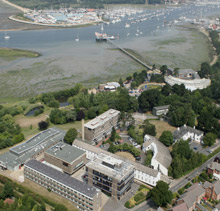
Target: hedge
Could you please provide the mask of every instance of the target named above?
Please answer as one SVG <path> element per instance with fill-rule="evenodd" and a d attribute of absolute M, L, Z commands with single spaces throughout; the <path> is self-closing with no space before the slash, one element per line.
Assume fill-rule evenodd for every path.
<path fill-rule="evenodd" d="M 134 199 L 137 203 L 138 202 L 144 199 L 145 201 L 146 197 L 145 194 L 142 192 L 137 193 L 134 197 Z"/>
<path fill-rule="evenodd" d="M 135 205 L 130 204 L 130 203 L 131 202 L 127 201 L 124 206 L 129 209 L 133 208 Z"/>

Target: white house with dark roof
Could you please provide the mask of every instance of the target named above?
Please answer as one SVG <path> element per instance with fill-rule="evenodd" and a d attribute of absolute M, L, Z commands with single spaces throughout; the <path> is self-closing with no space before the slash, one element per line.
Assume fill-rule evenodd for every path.
<path fill-rule="evenodd" d="M 168 113 L 169 109 L 169 105 L 163 105 L 165 106 L 161 106 L 153 107 L 152 114 L 156 116 L 165 115 Z"/>
<path fill-rule="evenodd" d="M 191 139 L 192 141 L 201 142 L 204 134 L 203 132 L 194 128 L 184 125 L 173 132 L 174 141 L 177 141 L 181 139 L 186 140 Z"/>
<path fill-rule="evenodd" d="M 168 175 L 168 169 L 172 161 L 172 157 L 171 156 L 168 148 L 162 143 L 154 137 L 147 135 L 145 135 L 144 140 L 144 142 L 142 148 L 143 151 L 146 152 L 149 150 L 152 150 L 153 152 L 153 156 L 151 160 L 151 165 L 153 168 L 154 169 L 160 171 L 162 174 L 167 175 Z"/>

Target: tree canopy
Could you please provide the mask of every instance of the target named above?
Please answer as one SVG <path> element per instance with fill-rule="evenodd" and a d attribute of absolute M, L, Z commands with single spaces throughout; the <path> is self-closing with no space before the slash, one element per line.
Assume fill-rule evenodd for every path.
<path fill-rule="evenodd" d="M 77 136 L 78 134 L 77 130 L 74 128 L 70 128 L 67 132 L 64 138 L 64 141 L 68 144 L 72 145 L 72 144 Z"/>
<path fill-rule="evenodd" d="M 158 181 L 156 186 L 152 189 L 150 190 L 149 195 L 153 201 L 156 205 L 157 206 L 161 206 L 165 207 L 167 204 L 171 203 L 171 201 L 173 197 L 173 195 L 171 191 L 169 191 L 169 187 L 168 184 L 162 181 Z"/>
<path fill-rule="evenodd" d="M 172 131 L 163 131 L 163 132 L 159 138 L 159 139 L 164 145 L 168 147 L 173 144 L 173 136 L 171 132 Z"/>

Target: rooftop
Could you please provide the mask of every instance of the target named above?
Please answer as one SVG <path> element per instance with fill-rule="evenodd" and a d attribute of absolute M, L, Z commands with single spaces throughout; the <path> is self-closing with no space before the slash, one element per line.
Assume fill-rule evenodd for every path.
<path fill-rule="evenodd" d="M 209 164 L 208 167 L 209 168 L 211 169 L 220 171 L 220 163 L 214 162 L 213 162 Z"/>
<path fill-rule="evenodd" d="M 100 115 L 92 120 L 85 124 L 84 127 L 86 127 L 90 129 L 94 129 L 102 125 L 106 122 L 110 120 L 112 118 L 116 116 L 120 113 L 120 111 L 112 109 L 109 109 L 109 110 Z"/>
<path fill-rule="evenodd" d="M 156 147 L 158 149 L 154 149 L 154 159 L 155 159 L 165 167 L 168 168 L 170 165 L 172 161 L 172 157 L 171 157 L 169 149 L 162 143 L 154 137 L 149 135 L 145 135 L 146 138 L 144 138 L 145 142 L 143 144 L 143 148 L 145 148 L 151 145 L 155 147 L 156 144 Z M 154 142 L 155 145 L 153 145 L 152 145 Z"/>
<path fill-rule="evenodd" d="M 186 78 L 185 79 L 189 77 L 189 76 L 192 77 L 192 76 L 196 79 L 200 79 L 200 78 L 197 72 L 191 69 L 179 69 L 178 72 L 180 76 L 181 74 L 182 78 Z"/>
<path fill-rule="evenodd" d="M 30 139 L 25 142 L 15 146 L 10 149 L 10 152 L 14 153 L 18 155 L 20 155 L 25 152 L 42 143 L 47 139 L 57 134 L 59 134 L 60 131 L 57 130 L 53 128 L 49 128 L 49 129 L 43 131 L 34 136 Z"/>
<path fill-rule="evenodd" d="M 104 153 L 113 157 L 117 159 L 119 159 L 123 161 L 128 161 L 128 159 L 122 157 L 115 154 L 113 154 L 98 147 L 94 146 L 91 145 L 82 141 L 78 138 L 76 138 L 73 144 L 74 147 L 74 145 L 81 148 L 92 152 L 96 154 Z M 143 172 L 151 176 L 156 177 L 158 175 L 158 171 L 151 168 L 145 166 L 139 163 L 132 161 L 129 160 L 129 162 L 133 165 L 136 170 Z"/>
<path fill-rule="evenodd" d="M 186 204 L 189 210 L 192 207 L 195 202 L 197 202 L 197 198 L 201 196 L 201 195 L 205 193 L 205 189 L 200 185 L 197 183 L 194 184 L 188 189 L 186 193 L 183 197 L 183 199 Z"/>
<path fill-rule="evenodd" d="M 152 107 L 154 108 L 152 109 L 159 110 L 169 109 L 169 105 L 165 105 L 163 106 Z"/>
<path fill-rule="evenodd" d="M 62 184 L 79 192 L 91 198 L 92 198 L 100 191 L 95 188 L 90 186 L 89 185 L 74 178 L 53 168 L 46 165 L 36 160 L 30 160 L 24 165 L 35 170 L 53 179 Z"/>
<path fill-rule="evenodd" d="M 123 161 L 119 159 L 117 159 L 109 155 L 102 153 L 95 158 L 86 164 L 86 166 L 97 171 L 116 179 L 121 180 L 134 170 L 134 166 L 132 165 L 128 162 Z"/>
<path fill-rule="evenodd" d="M 185 202 L 183 203 L 182 203 L 178 205 L 176 205 L 176 206 L 172 208 L 172 211 L 188 211 L 189 209 L 188 210 L 187 206 Z"/>
<path fill-rule="evenodd" d="M 40 137 L 44 136 L 43 141 L 41 139 L 37 139 L 38 140 L 36 144 L 35 141 L 34 142 L 34 146 L 33 144 L 31 148 L 30 146 L 30 142 L 28 142 L 28 147 L 22 147 L 26 149 L 24 152 L 20 153 L 16 153 L 16 150 L 12 150 L 18 148 L 19 150 L 20 145 L 23 146 L 25 146 L 25 143 L 27 143 L 27 141 L 23 143 L 16 146 L 12 148 L 7 152 L 3 154 L 0 155 L 0 161 L 6 165 L 6 167 L 14 168 L 19 165 L 25 163 L 25 162 L 36 154 L 52 145 L 57 142 L 63 139 L 65 135 L 65 131 L 55 128 L 51 128 L 45 131 L 47 131 L 46 133 L 42 133 L 42 132 L 34 136 L 35 138 L 28 139 L 30 140 L 35 140 L 37 138 L 36 137 Z M 54 131 L 52 132 L 53 136 L 49 131 Z M 48 135 L 48 137 L 45 136 Z"/>
<path fill-rule="evenodd" d="M 174 131 L 173 134 L 174 139 L 181 139 L 186 133 L 190 132 L 198 135 L 202 135 L 203 133 L 203 132 L 194 128 L 193 128 L 185 125 L 181 127 Z"/>
<path fill-rule="evenodd" d="M 84 151 L 63 142 L 60 142 L 55 145 L 54 145 L 45 152 L 45 153 L 57 158 L 65 162 L 70 163 L 71 163 L 84 154 L 86 153 Z"/>

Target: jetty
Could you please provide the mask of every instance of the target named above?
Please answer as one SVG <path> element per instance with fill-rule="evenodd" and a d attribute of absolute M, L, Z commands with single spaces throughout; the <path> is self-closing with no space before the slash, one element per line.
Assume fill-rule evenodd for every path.
<path fill-rule="evenodd" d="M 114 48 L 118 49 L 126 55 L 133 59 L 134 60 L 138 63 L 140 64 L 149 70 L 153 69 L 152 68 L 152 66 L 147 65 L 147 64 L 136 57 L 123 48 L 121 47 L 120 46 L 109 39 L 106 39 L 107 43 L 108 43 L 114 47 Z"/>

